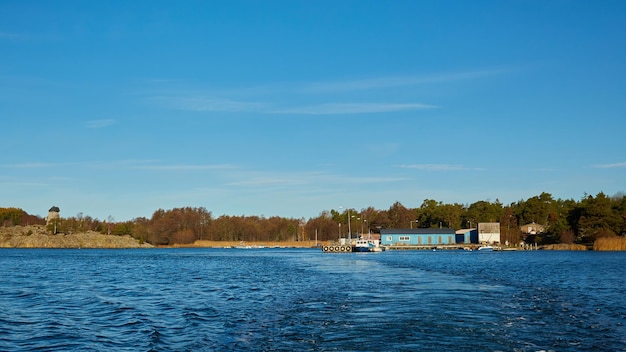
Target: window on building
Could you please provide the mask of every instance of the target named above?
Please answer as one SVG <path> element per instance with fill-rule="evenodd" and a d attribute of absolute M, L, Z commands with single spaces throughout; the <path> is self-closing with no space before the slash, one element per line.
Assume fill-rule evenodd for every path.
<path fill-rule="evenodd" d="M 410 241 L 410 237 L 408 236 L 400 236 L 399 239 L 401 241 Z"/>
<path fill-rule="evenodd" d="M 392 241 L 392 236 L 387 236 L 387 241 L 390 242 Z"/>

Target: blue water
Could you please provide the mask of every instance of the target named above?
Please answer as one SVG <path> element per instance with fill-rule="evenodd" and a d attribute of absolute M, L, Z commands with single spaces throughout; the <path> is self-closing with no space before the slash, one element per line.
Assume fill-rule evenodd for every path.
<path fill-rule="evenodd" d="M 374 351 L 626 351 L 626 252 L 466 252 L 390 251 L 382 253 L 326 253 L 310 249 L 163 249 L 119 250 L 55 250 L 1 249 L 0 257 L 0 351 L 44 350 L 49 351 Z"/>

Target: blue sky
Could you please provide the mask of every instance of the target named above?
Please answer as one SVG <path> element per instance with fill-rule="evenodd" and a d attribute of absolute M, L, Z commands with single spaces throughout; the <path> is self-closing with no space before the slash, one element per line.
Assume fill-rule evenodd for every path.
<path fill-rule="evenodd" d="M 373 207 L 387 210 L 396 200 L 408 207 L 419 207 L 425 199 L 464 204 L 485 200 L 507 204 L 548 192 L 557 198 L 578 200 L 585 194 L 626 192 L 626 2 L 620 1 L 301 1 L 0 1 L 0 147 L 0 206 L 20 207 L 30 213 L 44 216 L 52 205 L 58 205 L 64 218 L 81 213 L 103 220 L 110 216 L 119 221 L 150 215 L 156 210 L 188 206 L 206 208 L 214 214 L 315 218 L 322 210 Z"/>

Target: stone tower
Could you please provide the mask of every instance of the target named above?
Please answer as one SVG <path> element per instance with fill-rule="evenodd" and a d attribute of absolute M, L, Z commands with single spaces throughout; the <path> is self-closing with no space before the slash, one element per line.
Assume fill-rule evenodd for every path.
<path fill-rule="evenodd" d="M 60 217 L 60 209 L 56 206 L 52 206 L 49 210 L 48 215 L 46 219 L 47 222 L 46 223 L 47 225 L 51 223 L 53 219 L 59 219 Z"/>

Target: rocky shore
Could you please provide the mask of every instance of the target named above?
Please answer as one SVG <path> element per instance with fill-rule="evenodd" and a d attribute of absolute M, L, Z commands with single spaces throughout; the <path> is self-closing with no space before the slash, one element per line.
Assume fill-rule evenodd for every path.
<path fill-rule="evenodd" d="M 53 235 L 43 226 L 37 224 L 32 226 L 26 226 L 4 227 L 0 228 L 0 248 L 149 248 L 154 247 L 147 243 L 141 243 L 137 240 L 129 236 L 123 236 L 107 235 L 92 231 L 82 232 L 84 233 L 60 234 Z"/>
<path fill-rule="evenodd" d="M 548 250 L 558 250 L 577 251 L 585 251 L 590 249 L 587 246 L 579 244 L 566 244 L 563 243 L 559 244 L 552 244 L 541 247 L 541 249 Z"/>

